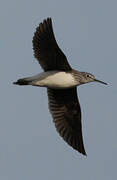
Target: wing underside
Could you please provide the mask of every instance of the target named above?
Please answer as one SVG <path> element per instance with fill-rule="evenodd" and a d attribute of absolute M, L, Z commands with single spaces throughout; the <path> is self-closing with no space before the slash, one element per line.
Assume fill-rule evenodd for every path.
<path fill-rule="evenodd" d="M 53 70 L 57 70 L 68 71 L 72 69 L 68 62 L 66 57 L 59 47 L 56 41 L 54 34 L 52 25 L 52 21 L 51 18 L 47 18 L 47 19 L 42 22 L 44 23 L 40 23 L 36 30 L 36 33 L 35 31 L 32 43 L 33 41 L 33 45 L 34 55 L 35 57 L 39 62 L 42 68 L 46 71 Z"/>
<path fill-rule="evenodd" d="M 85 155 L 86 155 L 86 153 L 84 147 L 82 133 L 81 115 L 81 111 L 77 96 L 76 88 L 72 88 L 70 89 L 62 90 L 58 90 L 48 89 L 49 108 L 52 115 L 55 126 L 57 130 L 60 135 L 68 144 L 81 153 Z"/>

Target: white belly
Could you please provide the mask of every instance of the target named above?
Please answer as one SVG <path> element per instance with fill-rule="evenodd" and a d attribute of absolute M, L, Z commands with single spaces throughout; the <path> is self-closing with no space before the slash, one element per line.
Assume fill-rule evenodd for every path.
<path fill-rule="evenodd" d="M 54 71 L 47 71 L 49 72 L 44 72 L 35 76 L 32 77 L 32 83 L 30 84 L 37 86 L 47 87 L 57 89 L 61 89 L 73 87 L 77 85 L 76 82 L 71 74 L 66 72 Z M 31 78 L 30 79 L 31 81 Z"/>

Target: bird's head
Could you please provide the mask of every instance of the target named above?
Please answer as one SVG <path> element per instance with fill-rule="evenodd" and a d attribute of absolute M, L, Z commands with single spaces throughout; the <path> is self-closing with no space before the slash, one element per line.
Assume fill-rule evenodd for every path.
<path fill-rule="evenodd" d="M 93 82 L 98 82 L 106 85 L 108 84 L 95 78 L 95 76 L 90 73 L 85 72 L 81 72 L 83 76 L 83 79 L 82 79 L 84 83 Z"/>

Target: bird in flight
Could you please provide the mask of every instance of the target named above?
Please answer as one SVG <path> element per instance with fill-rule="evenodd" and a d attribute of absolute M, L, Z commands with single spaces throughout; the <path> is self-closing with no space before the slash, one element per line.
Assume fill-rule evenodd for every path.
<path fill-rule="evenodd" d="M 21 85 L 30 85 L 35 86 L 46 87 L 48 96 L 49 105 L 49 109 L 51 114 L 53 118 L 53 121 L 58 132 L 63 139 L 73 148 L 84 155 L 86 155 L 86 153 L 83 142 L 82 130 L 81 115 L 81 110 L 77 94 L 77 86 L 90 82 L 94 82 L 94 81 L 102 83 L 106 85 L 107 83 L 101 81 L 96 79 L 92 74 L 85 72 L 81 72 L 73 69 L 68 62 L 66 57 L 62 51 L 57 44 L 53 30 L 51 18 L 47 18 L 42 23 L 41 22 L 37 28 L 32 41 L 33 45 L 34 55 L 38 61 L 44 71 L 44 72 L 34 76 L 21 79 L 17 80 L 14 84 Z"/>

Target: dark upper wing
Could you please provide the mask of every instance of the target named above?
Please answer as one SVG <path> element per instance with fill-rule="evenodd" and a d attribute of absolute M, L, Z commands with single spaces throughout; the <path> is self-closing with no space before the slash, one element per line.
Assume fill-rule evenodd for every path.
<path fill-rule="evenodd" d="M 41 66 L 45 71 L 52 70 L 60 70 L 67 71 L 71 70 L 71 68 L 66 58 L 66 57 L 57 44 L 56 40 L 55 39 L 54 32 L 53 34 L 52 22 L 51 18 L 47 18 L 47 20 L 44 20 L 43 23 L 40 23 L 36 30 L 35 34 L 34 32 L 33 42 L 32 40 L 33 44 L 34 56 L 36 57 L 39 62 Z"/>
<path fill-rule="evenodd" d="M 60 90 L 48 89 L 49 107 L 51 113 L 53 117 L 53 120 L 55 124 L 56 128 L 59 133 L 68 144 L 81 153 L 85 155 L 86 155 L 85 149 L 84 149 L 82 133 L 81 115 L 81 111 L 77 96 L 77 92 L 76 88 L 74 88 L 70 89 Z"/>

